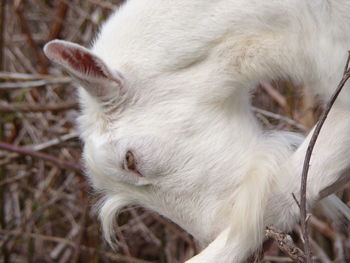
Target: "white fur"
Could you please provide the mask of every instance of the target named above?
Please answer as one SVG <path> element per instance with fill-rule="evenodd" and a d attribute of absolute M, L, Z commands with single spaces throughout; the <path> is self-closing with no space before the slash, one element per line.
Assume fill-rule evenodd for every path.
<path fill-rule="evenodd" d="M 103 26 L 90 51 L 104 62 L 110 71 L 119 70 L 125 79 L 126 99 L 103 104 L 86 88 L 80 89 L 82 112 L 79 123 L 85 145 L 83 155 L 94 187 L 107 193 L 107 198 L 102 202 L 100 216 L 106 238 L 111 241 L 113 216 L 126 204 L 140 205 L 153 210 L 171 219 L 192 234 L 205 245 L 210 244 L 202 253 L 187 262 L 193 263 L 241 263 L 261 245 L 265 225 L 273 225 L 287 232 L 296 223 L 299 211 L 291 195 L 299 193 L 301 169 L 310 136 L 303 141 L 299 135 L 280 131 L 266 132 L 261 129 L 250 110 L 250 92 L 259 81 L 287 77 L 298 83 L 302 82 L 310 86 L 326 101 L 340 80 L 350 44 L 350 2 L 346 0 L 286 0 L 282 1 L 226 0 L 213 1 L 203 0 L 128 0 Z M 310 170 L 308 197 L 310 207 L 319 197 L 320 191 L 335 183 L 350 166 L 349 152 L 350 148 L 350 87 L 348 84 L 325 125 L 315 149 Z M 121 168 L 125 155 L 130 149 L 134 153 L 142 178 Z M 105 88 L 103 83 L 95 89 Z M 74 70 L 64 65 L 73 74 Z"/>

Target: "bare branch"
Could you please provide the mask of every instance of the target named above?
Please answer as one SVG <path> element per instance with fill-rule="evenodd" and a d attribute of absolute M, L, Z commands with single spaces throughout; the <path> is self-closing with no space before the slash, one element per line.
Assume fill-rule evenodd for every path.
<path fill-rule="evenodd" d="M 305 130 L 306 132 L 306 127 L 305 127 L 297 122 L 287 117 L 268 111 L 258 108 L 252 106 L 251 108 L 254 112 L 259 113 L 265 116 L 278 120 L 282 121 L 290 125 L 295 127 L 304 132 Z"/>
<path fill-rule="evenodd" d="M 60 0 L 56 8 L 56 14 L 54 18 L 50 32 L 48 37 L 48 41 L 58 38 L 63 28 L 63 22 L 66 16 L 68 9 L 68 3 L 64 0 Z"/>
<path fill-rule="evenodd" d="M 63 135 L 57 138 L 35 145 L 34 145 L 30 148 L 34 151 L 40 151 L 47 148 L 58 145 L 59 144 L 63 142 L 71 139 L 76 138 L 80 135 L 79 134 L 77 131 L 75 131 L 68 134 Z"/>
<path fill-rule="evenodd" d="M 71 82 L 71 79 L 69 78 L 55 78 L 57 79 L 52 78 L 50 79 L 46 79 L 31 81 L 19 82 L 15 82 L 7 83 L 9 82 L 1 83 L 0 86 L 0 90 L 3 89 L 11 89 L 26 88 L 30 88 L 44 86 L 50 84 L 63 84 Z"/>
<path fill-rule="evenodd" d="M 41 105 L 24 103 L 22 103 L 0 104 L 0 113 L 23 112 L 39 112 L 50 111 L 54 112 L 73 109 L 77 109 L 78 105 L 76 102 L 65 102 L 63 103 L 45 105 Z"/>
<path fill-rule="evenodd" d="M 278 231 L 270 227 L 268 227 L 265 232 L 266 236 L 269 238 L 273 239 L 277 244 L 279 248 L 295 262 L 298 263 L 305 263 L 307 259 L 303 251 L 294 245 L 294 244 L 291 237 L 287 234 Z"/>
<path fill-rule="evenodd" d="M 22 147 L 12 145 L 4 142 L 0 142 L 0 149 L 6 150 L 7 151 L 16 152 L 24 155 L 28 155 L 48 161 L 56 164 L 60 166 L 66 167 L 77 171 L 80 172 L 82 171 L 82 167 L 80 165 L 63 160 L 57 158 L 51 155 L 40 152 L 34 151 L 33 150 Z"/>
<path fill-rule="evenodd" d="M 43 74 L 48 72 L 47 67 L 47 61 L 38 45 L 37 45 L 33 39 L 32 34 L 28 25 L 28 23 L 25 18 L 23 12 L 21 4 L 21 0 L 17 0 L 14 5 L 15 9 L 15 12 L 18 18 L 22 32 L 26 35 L 29 46 L 32 48 L 36 57 L 38 65 L 39 65 L 39 72 Z"/>
<path fill-rule="evenodd" d="M 0 233 L 3 234 L 22 235 L 30 238 L 59 243 L 63 243 L 68 245 L 72 247 L 75 247 L 75 242 L 68 240 L 64 238 L 53 236 L 49 236 L 35 233 L 31 233 L 20 231 L 13 230 L 11 231 L 4 230 L 0 230 Z M 117 253 L 113 253 L 101 251 L 95 248 L 88 247 L 83 245 L 81 245 L 81 249 L 87 251 L 92 251 L 98 253 L 104 254 L 105 255 L 109 258 L 115 260 L 123 262 L 142 263 L 153 263 L 150 261 L 148 261 L 130 257 L 122 255 Z"/>
<path fill-rule="evenodd" d="M 9 72 L 3 71 L 4 72 L 0 72 L 0 79 L 11 80 L 49 80 L 62 79 L 66 79 L 67 81 L 67 82 L 71 79 L 70 77 L 62 76 L 57 76 L 41 74 L 30 74 L 13 72 Z"/>
<path fill-rule="evenodd" d="M 350 58 L 350 52 L 349 55 L 343 77 L 338 86 L 336 90 L 327 104 L 325 109 L 320 118 L 320 120 L 317 124 L 314 131 L 307 149 L 306 155 L 304 161 L 302 175 L 301 179 L 300 200 L 300 208 L 301 206 L 300 215 L 301 227 L 302 233 L 304 240 L 304 246 L 307 259 L 307 263 L 312 263 L 310 244 L 308 233 L 307 217 L 306 200 L 307 178 L 309 169 L 311 156 L 316 142 L 319 135 L 322 127 L 327 118 L 328 114 L 330 111 L 339 94 L 343 88 L 345 84 L 350 77 L 350 71 L 348 67 Z"/>

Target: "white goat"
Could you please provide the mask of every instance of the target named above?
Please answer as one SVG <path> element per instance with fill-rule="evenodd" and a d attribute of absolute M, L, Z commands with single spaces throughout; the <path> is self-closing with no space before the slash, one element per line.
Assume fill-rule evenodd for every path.
<path fill-rule="evenodd" d="M 286 0 L 282 1 L 228 0 L 211 1 L 207 0 L 129 0 L 105 22 L 90 51 L 70 42 L 56 40 L 46 45 L 45 53 L 53 61 L 63 66 L 83 86 L 79 90 L 82 112 L 78 121 L 84 145 L 84 161 L 93 186 L 107 194 L 99 212 L 106 240 L 112 243 L 114 217 L 121 208 L 130 204 L 140 205 L 162 214 L 182 227 L 208 247 L 187 263 L 238 263 L 243 261 L 261 245 L 264 235 L 264 227 L 268 225 L 287 231 L 296 223 L 299 212 L 291 193 L 299 194 L 301 169 L 310 136 L 303 141 L 300 135 L 280 131 L 266 132 L 260 127 L 250 109 L 250 93 L 259 81 L 288 77 L 297 83 L 304 82 L 324 99 L 328 98 L 341 78 L 350 43 L 350 0 Z M 308 183 L 308 206 L 313 205 L 320 197 L 321 192 L 331 188 L 341 179 L 347 179 L 344 172 L 350 168 L 350 90 L 349 84 L 332 111 L 321 133 L 312 158 Z"/>

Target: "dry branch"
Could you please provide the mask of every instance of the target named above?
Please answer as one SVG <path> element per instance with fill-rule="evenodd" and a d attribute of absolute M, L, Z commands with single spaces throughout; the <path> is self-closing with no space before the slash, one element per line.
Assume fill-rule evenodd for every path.
<path fill-rule="evenodd" d="M 279 248 L 295 262 L 298 263 L 305 263 L 307 259 L 303 251 L 297 247 L 295 245 L 293 242 L 291 237 L 287 234 L 278 231 L 270 227 L 268 228 L 267 228 L 265 232 L 267 237 L 273 239 L 277 243 Z"/>
<path fill-rule="evenodd" d="M 67 110 L 76 109 L 78 108 L 78 104 L 75 102 L 64 102 L 66 103 L 62 103 L 43 105 L 34 104 L 22 103 L 0 104 L 0 113 L 22 112 L 39 112 L 50 111 L 54 112 Z"/>
<path fill-rule="evenodd" d="M 262 88 L 277 104 L 287 113 L 291 112 L 290 111 L 287 102 L 286 98 L 279 92 L 269 83 L 265 82 L 261 82 L 260 84 Z"/>
<path fill-rule="evenodd" d="M 339 94 L 343 88 L 345 84 L 350 77 L 349 60 L 350 62 L 350 51 L 349 53 L 342 79 L 339 84 L 336 90 L 327 104 L 324 111 L 321 116 L 319 121 L 316 126 L 308 146 L 306 154 L 304 161 L 302 174 L 301 178 L 300 199 L 300 214 L 301 228 L 304 241 L 304 246 L 307 259 L 307 263 L 311 263 L 312 262 L 310 245 L 309 241 L 307 220 L 306 197 L 307 183 L 307 179 L 310 163 L 311 156 L 316 142 L 321 130 L 323 125 L 327 118 L 328 114 L 330 111 Z"/>
<path fill-rule="evenodd" d="M 63 135 L 57 138 L 35 145 L 31 146 L 31 149 L 34 151 L 40 151 L 49 147 L 55 146 L 63 142 L 71 139 L 76 138 L 80 135 L 79 134 L 77 131 L 75 131 L 68 134 Z"/>
<path fill-rule="evenodd" d="M 261 114 L 267 117 L 282 121 L 288 124 L 297 128 L 301 131 L 306 131 L 306 127 L 305 127 L 297 122 L 287 117 L 271 112 L 261 109 L 255 107 L 251 107 L 254 112 Z"/>
<path fill-rule="evenodd" d="M 72 247 L 75 247 L 75 242 L 60 237 L 43 235 L 35 233 L 27 233 L 20 231 L 13 230 L 13 231 L 0 230 L 0 234 L 1 234 L 23 235 L 35 239 L 39 239 L 52 242 L 60 243 L 64 243 Z M 135 258 L 129 257 L 115 253 L 111 253 L 103 251 L 100 251 L 95 248 L 93 248 L 81 245 L 81 249 L 87 251 L 94 251 L 105 255 L 109 258 L 120 262 L 141 263 L 153 263 L 150 261 L 142 260 Z"/>
<path fill-rule="evenodd" d="M 293 260 L 287 257 L 283 257 L 271 256 L 266 256 L 264 257 L 262 262 L 270 262 L 287 263 L 293 263 Z"/>
<path fill-rule="evenodd" d="M 6 11 L 5 13 L 6 4 L 6 0 L 2 0 L 2 4 L 0 6 L 0 70 L 2 70 L 2 68 L 4 60 L 4 46 L 5 30 L 4 32 L 5 26 L 5 17 Z"/>
<path fill-rule="evenodd" d="M 50 84 L 63 84 L 68 83 L 72 80 L 69 78 L 55 78 L 57 79 L 51 78 L 53 79 L 47 79 L 31 81 L 19 82 L 15 82 L 11 83 L 7 82 L 3 83 L 0 84 L 0 90 L 2 89 L 6 90 L 7 89 L 29 88 L 44 86 Z"/>
<path fill-rule="evenodd" d="M 47 61 L 38 45 L 35 42 L 32 36 L 32 34 L 24 15 L 23 12 L 21 0 L 16 0 L 14 8 L 15 8 L 15 12 L 18 18 L 22 32 L 27 36 L 27 40 L 34 53 L 36 56 L 37 61 L 39 65 L 39 71 L 42 75 L 48 73 L 47 66 Z"/>
<path fill-rule="evenodd" d="M 59 159 L 51 155 L 45 153 L 34 151 L 33 150 L 22 147 L 12 145 L 4 142 L 0 142 L 0 149 L 13 152 L 19 153 L 24 155 L 28 155 L 34 157 L 47 161 L 51 162 L 60 166 L 61 166 L 72 169 L 76 171 L 80 172 L 82 171 L 82 167 L 80 165 L 64 160 Z"/>
<path fill-rule="evenodd" d="M 0 72 L 0 79 L 9 80 L 53 80 L 57 79 L 61 80 L 63 79 L 67 81 L 68 82 L 72 79 L 68 77 L 58 77 L 50 75 L 38 74 L 32 74 L 13 72 L 8 72 L 2 71 L 4 72 Z"/>
<path fill-rule="evenodd" d="M 69 7 L 67 2 L 65 1 L 67 0 L 60 0 L 56 8 L 56 14 L 53 21 L 52 25 L 47 41 L 49 41 L 58 38 L 63 28 L 63 22 L 65 18 Z"/>

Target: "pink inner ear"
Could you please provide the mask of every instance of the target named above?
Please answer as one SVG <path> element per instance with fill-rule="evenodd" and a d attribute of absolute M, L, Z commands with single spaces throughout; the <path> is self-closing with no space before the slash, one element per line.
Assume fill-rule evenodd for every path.
<path fill-rule="evenodd" d="M 78 71 L 82 71 L 83 74 L 89 75 L 93 75 L 97 77 L 107 78 L 106 74 L 103 71 L 99 66 L 94 56 L 81 50 L 74 49 L 70 51 L 73 53 L 71 55 L 70 52 L 64 51 L 62 53 L 62 58 L 67 60 L 67 61 L 74 69 Z"/>
<path fill-rule="evenodd" d="M 92 54 L 80 47 L 76 47 L 72 45 L 57 42 L 53 42 L 48 44 L 45 50 L 46 55 L 51 59 L 57 63 L 67 67 L 70 69 L 83 75 L 93 76 L 103 78 L 108 78 L 107 74 L 102 70 L 103 63 L 98 61 L 100 60 Z"/>

